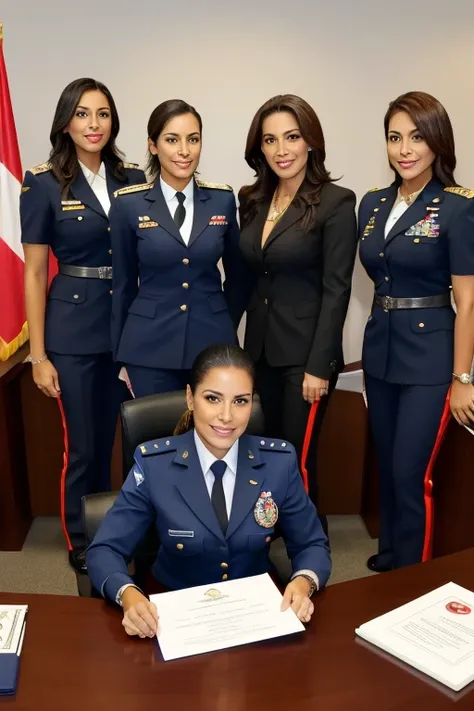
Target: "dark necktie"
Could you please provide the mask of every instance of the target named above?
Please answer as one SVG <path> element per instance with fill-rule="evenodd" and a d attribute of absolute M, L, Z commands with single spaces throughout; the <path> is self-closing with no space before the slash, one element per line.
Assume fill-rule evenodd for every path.
<path fill-rule="evenodd" d="M 187 197 L 181 192 L 177 192 L 176 197 L 179 203 L 174 215 L 173 219 L 178 229 L 179 230 L 183 224 L 186 216 L 186 211 L 183 203 Z"/>
<path fill-rule="evenodd" d="M 211 471 L 214 473 L 215 479 L 212 490 L 211 497 L 211 501 L 221 528 L 224 534 L 226 532 L 228 524 L 228 519 L 222 479 L 228 465 L 222 460 L 216 460 L 210 467 Z"/>

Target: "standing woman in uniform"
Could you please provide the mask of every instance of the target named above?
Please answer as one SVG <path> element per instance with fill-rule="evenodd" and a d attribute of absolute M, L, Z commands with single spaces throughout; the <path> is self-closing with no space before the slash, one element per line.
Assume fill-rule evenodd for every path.
<path fill-rule="evenodd" d="M 125 366 L 136 397 L 186 388 L 188 374 L 195 357 L 206 347 L 218 342 L 236 343 L 236 330 L 246 305 L 245 266 L 238 247 L 239 235 L 234 194 L 228 185 L 206 183 L 195 179 L 201 153 L 202 120 L 195 108 L 181 100 L 169 100 L 161 104 L 152 112 L 148 124 L 149 159 L 147 168 L 152 180 L 150 184 L 118 190 L 111 213 L 114 279 L 113 288 L 112 342 L 117 361 Z M 222 258 L 225 275 L 223 288 L 218 263 Z"/>
<path fill-rule="evenodd" d="M 52 146 L 49 161 L 26 172 L 20 202 L 22 241 L 24 246 L 26 307 L 30 339 L 30 356 L 34 382 L 45 395 L 58 398 L 63 407 L 67 431 L 69 458 L 65 479 L 61 484 L 61 510 L 71 565 L 78 571 L 85 572 L 85 540 L 81 519 L 81 497 L 87 494 L 110 489 L 110 465 L 117 415 L 121 401 L 126 398 L 126 390 L 118 378 L 118 367 L 112 360 L 110 338 L 111 303 L 111 249 L 108 213 L 113 192 L 122 186 L 143 182 L 144 174 L 135 165 L 124 163 L 115 142 L 119 129 L 118 112 L 109 90 L 101 83 L 88 78 L 72 81 L 63 91 L 57 106 L 50 135 Z M 47 294 L 48 272 L 48 253 L 50 246 L 59 263 L 59 271 Z"/>
<path fill-rule="evenodd" d="M 348 306 L 357 243 L 354 192 L 334 184 L 325 166 L 325 142 L 319 119 L 310 105 L 298 96 L 285 95 L 272 98 L 259 109 L 250 126 L 245 153 L 246 161 L 256 174 L 256 182 L 240 190 L 241 248 L 257 279 L 248 307 L 245 347 L 257 364 L 256 386 L 262 402 L 267 435 L 285 438 L 292 442 L 300 457 L 310 408 L 312 402 L 320 400 L 308 461 L 310 495 L 316 504 L 317 494 L 315 445 L 330 394 L 343 367 L 342 332 Z"/>
<path fill-rule="evenodd" d="M 388 158 L 395 175 L 395 182 L 387 188 L 371 191 L 363 198 L 360 208 L 360 258 L 375 287 L 373 307 L 365 330 L 363 358 L 370 421 L 378 459 L 380 479 L 380 530 L 378 554 L 369 558 L 368 567 L 378 573 L 427 560 L 430 554 L 431 522 L 425 511 L 424 478 L 437 437 L 441 435 L 450 413 L 445 399 L 451 385 L 451 410 L 458 423 L 467 423 L 474 413 L 474 391 L 470 377 L 474 345 L 474 191 L 458 187 L 454 175 L 456 160 L 452 127 L 445 109 L 433 96 L 422 92 L 410 92 L 399 97 L 389 105 L 384 122 Z M 457 316 L 451 307 L 450 292 L 451 285 L 457 309 Z"/>

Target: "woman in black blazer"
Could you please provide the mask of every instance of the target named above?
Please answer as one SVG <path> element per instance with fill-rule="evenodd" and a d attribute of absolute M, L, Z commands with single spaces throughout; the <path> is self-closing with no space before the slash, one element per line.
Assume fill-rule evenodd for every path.
<path fill-rule="evenodd" d="M 268 436 L 285 438 L 292 442 L 300 456 L 310 407 L 313 402 L 321 399 L 308 458 L 310 497 L 317 502 L 315 445 L 330 394 L 343 367 L 342 332 L 348 306 L 357 241 L 354 192 L 334 184 L 325 166 L 325 141 L 319 120 L 313 109 L 302 98 L 292 95 L 273 97 L 259 109 L 253 120 L 248 134 L 245 157 L 248 164 L 256 173 L 256 182 L 240 190 L 241 248 L 255 275 L 255 284 L 248 308 L 245 347 L 257 364 L 257 387 L 262 403 Z"/>

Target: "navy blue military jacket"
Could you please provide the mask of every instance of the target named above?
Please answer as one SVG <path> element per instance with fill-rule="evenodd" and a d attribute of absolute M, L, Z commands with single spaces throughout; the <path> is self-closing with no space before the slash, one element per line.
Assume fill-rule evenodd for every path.
<path fill-rule="evenodd" d="M 112 260 L 109 220 L 96 196 L 89 185 L 80 167 L 76 179 L 71 185 L 66 200 L 61 195 L 59 183 L 53 174 L 49 162 L 26 171 L 21 193 L 20 208 L 22 243 L 49 245 L 59 262 L 69 265 L 92 267 L 111 266 Z M 110 351 L 111 291 L 111 280 L 87 279 L 57 274 L 53 280 L 48 296 L 45 326 L 45 350 L 63 354 L 90 354 Z M 106 163 L 107 187 L 112 201 L 114 192 L 121 186 L 144 182 L 144 173 L 133 164 L 124 163 L 124 182 L 117 180 Z"/>
<path fill-rule="evenodd" d="M 146 367 L 182 369 L 190 368 L 196 356 L 205 348 L 217 342 L 236 342 L 236 330 L 248 300 L 247 278 L 249 273 L 238 247 L 239 237 L 234 194 L 228 186 L 200 187 L 214 184 L 196 182 L 194 196 L 194 220 L 188 245 L 183 241 L 170 213 L 158 181 L 118 193 L 111 210 L 113 257 L 113 296 L 112 335 L 113 351 L 118 361 Z M 222 256 L 225 275 L 223 290 L 218 263 Z"/>
<path fill-rule="evenodd" d="M 222 532 L 210 500 L 191 430 L 182 435 L 145 443 L 135 451 L 135 463 L 114 505 L 108 512 L 87 552 L 88 571 L 94 587 L 114 601 L 120 586 L 132 582 L 126 566 L 151 524 L 155 523 L 161 544 L 153 570 L 154 577 L 169 588 L 178 589 L 259 574 L 272 570 L 268 555 L 274 525 L 265 526 L 258 523 L 256 513 L 269 497 L 278 508 L 278 522 L 294 571 L 305 569 L 314 571 L 318 576 L 321 588 L 327 582 L 331 568 L 329 549 L 314 506 L 306 494 L 298 468 L 295 450 L 289 443 L 279 440 L 263 440 L 246 434 L 240 437 L 235 487 L 230 518 L 226 534 Z"/>
<path fill-rule="evenodd" d="M 397 195 L 396 185 L 365 194 L 359 209 L 360 259 L 375 287 L 375 293 L 384 296 L 412 298 L 439 295 L 450 291 L 451 275 L 474 275 L 474 191 L 461 188 L 444 188 L 437 180 L 432 180 L 395 224 L 385 240 L 384 228 Z M 365 329 L 363 352 L 363 368 L 369 375 L 395 383 L 428 385 L 450 383 L 453 366 L 454 330 L 455 314 L 451 306 L 435 308 L 396 310 L 387 310 L 374 304 Z"/>

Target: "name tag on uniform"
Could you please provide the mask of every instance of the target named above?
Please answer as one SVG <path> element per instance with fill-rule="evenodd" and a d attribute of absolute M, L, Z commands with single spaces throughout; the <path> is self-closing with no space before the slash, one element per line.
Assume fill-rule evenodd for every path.
<path fill-rule="evenodd" d="M 190 538 L 194 537 L 194 531 L 173 530 L 169 529 L 168 532 L 169 536 L 174 537 L 185 537 Z"/>
<path fill-rule="evenodd" d="M 225 215 L 215 215 L 210 218 L 209 225 L 221 225 L 225 226 L 229 224 L 228 223 Z"/>
<path fill-rule="evenodd" d="M 62 211 L 81 210 L 85 209 L 85 205 L 83 205 L 81 201 L 77 200 L 63 200 L 61 201 Z"/>

